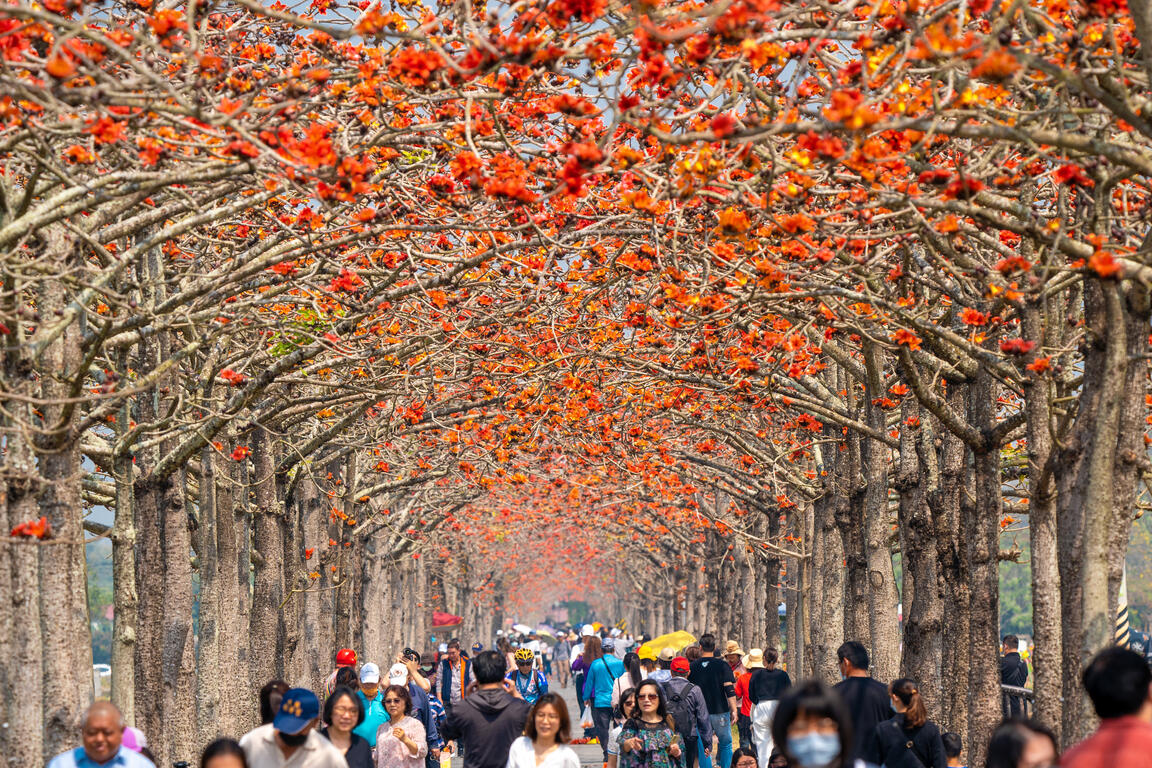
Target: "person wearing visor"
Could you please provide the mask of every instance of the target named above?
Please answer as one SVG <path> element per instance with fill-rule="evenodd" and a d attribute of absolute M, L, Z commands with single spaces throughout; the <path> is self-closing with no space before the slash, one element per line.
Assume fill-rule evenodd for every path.
<path fill-rule="evenodd" d="M 342 752 L 316 730 L 320 714 L 319 700 L 311 690 L 293 687 L 284 694 L 278 711 L 271 723 L 259 726 L 241 738 L 240 745 L 245 754 L 249 768 L 282 768 L 291 762 L 292 768 L 349 768 Z"/>

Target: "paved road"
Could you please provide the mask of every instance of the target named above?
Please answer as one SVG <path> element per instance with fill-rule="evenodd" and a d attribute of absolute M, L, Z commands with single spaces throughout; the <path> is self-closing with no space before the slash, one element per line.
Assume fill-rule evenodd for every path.
<path fill-rule="evenodd" d="M 552 688 L 563 696 L 568 707 L 573 727 L 573 736 L 578 737 L 582 734 L 579 725 L 579 710 L 576 693 L 570 682 L 567 688 Z M 596 744 L 578 744 L 572 745 L 583 766 L 602 766 L 602 754 L 600 746 Z M 452 761 L 452 768 L 462 768 L 462 758 L 454 757 Z M 556 686 L 555 678 L 549 680 L 550 685 Z"/>

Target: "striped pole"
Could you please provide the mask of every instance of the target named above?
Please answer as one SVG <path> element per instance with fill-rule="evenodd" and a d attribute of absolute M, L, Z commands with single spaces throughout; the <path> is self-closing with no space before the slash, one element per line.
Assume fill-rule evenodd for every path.
<path fill-rule="evenodd" d="M 1118 606 L 1115 628 L 1115 644 L 1126 648 L 1130 648 L 1130 631 L 1129 614 L 1126 581 L 1126 564 L 1122 573 L 1122 579 L 1119 591 Z"/>

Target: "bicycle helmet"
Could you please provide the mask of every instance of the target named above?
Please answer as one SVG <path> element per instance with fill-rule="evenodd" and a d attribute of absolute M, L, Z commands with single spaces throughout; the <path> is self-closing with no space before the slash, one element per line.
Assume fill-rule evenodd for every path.
<path fill-rule="evenodd" d="M 527 648 L 520 648 L 515 652 L 514 657 L 517 664 L 524 663 L 532 663 L 535 657 L 533 651 Z"/>

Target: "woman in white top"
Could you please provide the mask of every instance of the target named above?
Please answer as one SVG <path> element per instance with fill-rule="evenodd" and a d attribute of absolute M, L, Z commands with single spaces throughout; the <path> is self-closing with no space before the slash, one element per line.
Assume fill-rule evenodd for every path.
<path fill-rule="evenodd" d="M 513 742 L 510 750 L 506 768 L 580 768 L 580 762 L 574 750 L 568 746 L 571 723 L 566 705 L 561 695 L 551 692 L 542 695 L 531 708 L 526 719 L 524 735 Z"/>
<path fill-rule="evenodd" d="M 618 707 L 621 693 L 626 690 L 637 688 L 646 677 L 640 664 L 639 655 L 635 652 L 629 651 L 623 658 L 625 673 L 614 681 L 611 700 L 613 709 Z"/>

